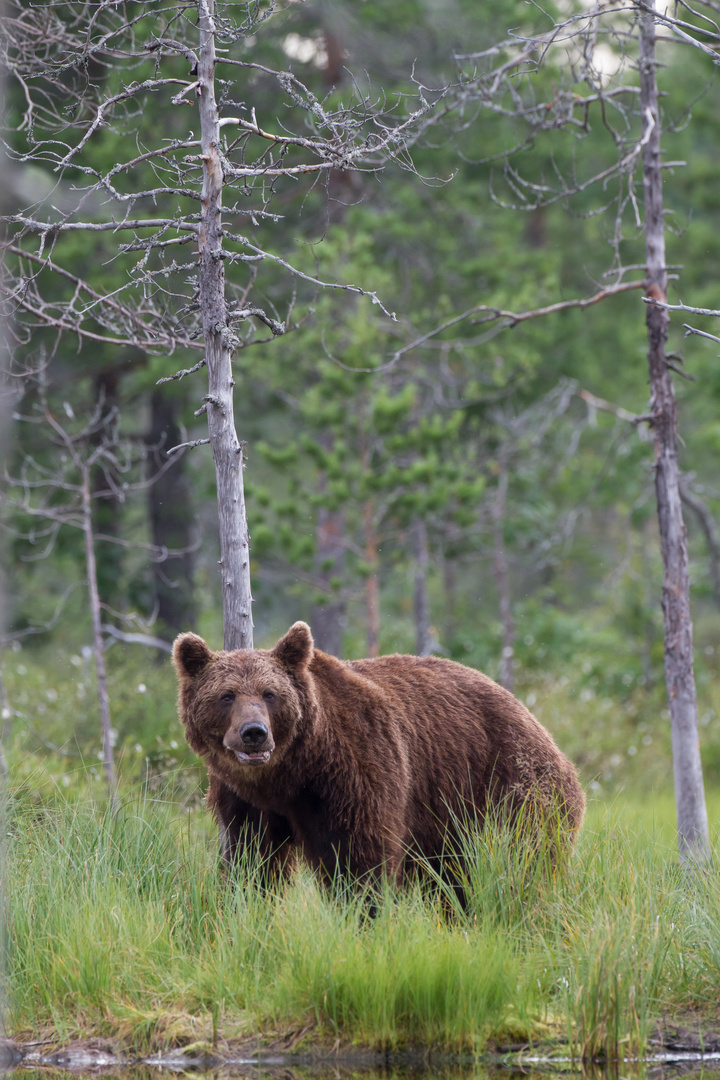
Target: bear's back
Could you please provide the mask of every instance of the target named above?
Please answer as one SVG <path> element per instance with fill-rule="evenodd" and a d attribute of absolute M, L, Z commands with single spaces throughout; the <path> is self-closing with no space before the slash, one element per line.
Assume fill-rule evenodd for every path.
<path fill-rule="evenodd" d="M 346 662 L 346 666 L 376 687 L 391 700 L 397 709 L 397 720 L 410 738 L 424 733 L 439 739 L 450 735 L 449 726 L 453 725 L 455 741 L 459 743 L 469 739 L 475 747 L 497 747 L 521 738 L 539 737 L 543 746 L 550 737 L 527 709 L 507 690 L 477 670 L 444 658 L 393 654 L 380 657 Z"/>
<path fill-rule="evenodd" d="M 413 831 L 434 832 L 434 825 L 447 819 L 448 811 L 464 815 L 469 804 L 482 814 L 487 801 L 509 798 L 520 802 L 531 793 L 548 803 L 560 801 L 571 818 L 581 820 L 585 800 L 573 766 L 559 750 L 549 733 L 518 699 L 483 673 L 445 658 L 397 654 L 346 662 L 342 665 L 383 701 L 388 723 L 407 753 L 411 782 L 410 805 Z"/>

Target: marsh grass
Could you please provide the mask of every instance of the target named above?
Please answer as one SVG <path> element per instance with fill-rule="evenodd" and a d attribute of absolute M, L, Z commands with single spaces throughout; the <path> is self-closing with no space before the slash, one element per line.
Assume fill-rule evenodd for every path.
<path fill-rule="evenodd" d="M 315 884 L 299 883 L 290 893 L 276 924 L 282 963 L 276 1000 L 280 1015 L 311 1015 L 320 1026 L 329 1025 L 336 1035 L 369 1044 L 394 1047 L 409 1042 L 428 1043 L 449 1047 L 481 1047 L 490 1035 L 497 1034 L 505 1027 L 527 967 L 516 945 L 490 926 L 474 929 L 470 938 L 466 927 L 445 921 L 437 907 L 429 907 L 419 891 L 397 897 L 388 890 L 379 904 L 374 919 L 367 916 L 361 896 L 341 906 L 328 905 Z M 533 986 L 524 989 L 533 996 Z"/>
<path fill-rule="evenodd" d="M 617 808 L 592 807 L 569 867 L 559 866 L 537 834 L 530 845 L 496 821 L 478 836 L 470 828 L 463 839 L 465 907 L 458 906 L 441 883 L 382 892 L 374 919 L 368 916 L 369 898 L 359 890 L 327 890 L 304 870 L 279 890 L 263 891 L 256 858 L 249 857 L 224 881 L 201 811 L 186 813 L 174 802 L 140 791 L 125 797 L 114 816 L 93 802 L 55 798 L 36 806 L 22 797 L 6 807 L 9 919 L 7 973 L 14 1031 L 52 1028 L 65 1037 L 114 1034 L 136 1048 L 304 1030 L 316 1036 L 393 1049 L 411 1043 L 477 1052 L 489 1045 L 555 1035 L 566 1039 L 575 1057 L 613 1057 L 643 1050 L 655 1019 L 666 1011 L 714 1006 L 720 996 L 720 888 L 715 871 L 691 877 L 678 870 L 672 830 Z"/>

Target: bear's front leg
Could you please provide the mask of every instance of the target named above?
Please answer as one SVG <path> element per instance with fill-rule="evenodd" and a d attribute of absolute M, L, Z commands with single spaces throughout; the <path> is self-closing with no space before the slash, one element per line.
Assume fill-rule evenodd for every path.
<path fill-rule="evenodd" d="M 210 771 L 206 803 L 218 823 L 222 858 L 227 869 L 234 864 L 239 852 L 256 845 L 260 834 L 262 817 L 261 812 L 242 799 L 216 775 Z"/>
<path fill-rule="evenodd" d="M 260 879 L 263 887 L 268 887 L 286 878 L 295 864 L 296 847 L 292 829 L 287 819 L 275 813 L 266 811 L 262 815 L 260 830 L 260 852 L 262 859 L 260 871 Z"/>
<path fill-rule="evenodd" d="M 214 774 L 210 772 L 207 803 L 218 822 L 223 863 L 228 870 L 246 853 L 252 858 L 259 856 L 261 861 L 259 873 L 262 884 L 266 886 L 286 876 L 293 864 L 294 858 L 293 834 L 288 821 L 278 814 L 261 811 L 241 798 L 228 786 Z"/>
<path fill-rule="evenodd" d="M 373 835 L 336 830 L 329 830 L 321 836 L 316 835 L 305 840 L 304 849 L 308 861 L 322 871 L 327 880 L 333 881 L 339 877 L 349 883 L 365 885 L 378 885 L 384 880 L 395 882 L 398 878 L 404 854 L 400 843 L 388 841 Z"/>
<path fill-rule="evenodd" d="M 374 836 L 363 838 L 355 843 L 355 853 L 351 851 L 350 866 L 352 875 L 362 883 L 380 884 L 383 880 L 393 883 L 398 881 L 404 853 L 401 844 L 395 840 Z"/>

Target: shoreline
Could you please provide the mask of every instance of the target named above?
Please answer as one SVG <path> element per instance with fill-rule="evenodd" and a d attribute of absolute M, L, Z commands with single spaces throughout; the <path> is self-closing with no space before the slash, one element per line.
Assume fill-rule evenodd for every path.
<path fill-rule="evenodd" d="M 120 1039 L 94 1037 L 64 1041 L 51 1034 L 44 1038 L 32 1039 L 27 1032 L 0 1040 L 0 1069 L 7 1073 L 16 1068 L 52 1068 L 74 1072 L 123 1071 L 140 1067 L 181 1072 L 196 1071 L 234 1070 L 237 1074 L 281 1071 L 293 1068 L 321 1073 L 328 1068 L 334 1073 L 356 1071 L 368 1072 L 393 1068 L 421 1070 L 484 1066 L 494 1068 L 570 1072 L 582 1072 L 589 1062 L 609 1066 L 612 1062 L 652 1065 L 701 1065 L 716 1062 L 720 1070 L 720 1027 L 716 1022 L 706 1029 L 697 1015 L 657 1024 L 648 1040 L 647 1053 L 619 1058 L 572 1058 L 567 1041 L 559 1039 L 495 1046 L 475 1054 L 468 1052 L 453 1052 L 434 1046 L 413 1046 L 392 1050 L 375 1049 L 311 1035 L 310 1029 L 234 1040 L 219 1040 L 217 1045 L 202 1041 L 158 1051 L 140 1052 L 126 1049 Z"/>

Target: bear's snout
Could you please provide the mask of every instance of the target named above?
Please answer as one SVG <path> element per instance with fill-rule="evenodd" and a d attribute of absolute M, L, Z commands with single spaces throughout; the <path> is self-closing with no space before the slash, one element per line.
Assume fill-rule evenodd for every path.
<path fill-rule="evenodd" d="M 261 746 L 268 736 L 268 730 L 264 723 L 256 721 L 244 724 L 240 731 L 240 736 L 243 743 L 250 750 L 256 749 Z"/>
<path fill-rule="evenodd" d="M 223 740 L 224 746 L 234 754 L 240 764 L 254 766 L 266 763 L 275 747 L 275 743 L 269 727 L 256 713 L 263 711 L 263 706 L 256 702 L 246 702 L 240 711 L 240 715 L 236 715 Z"/>

